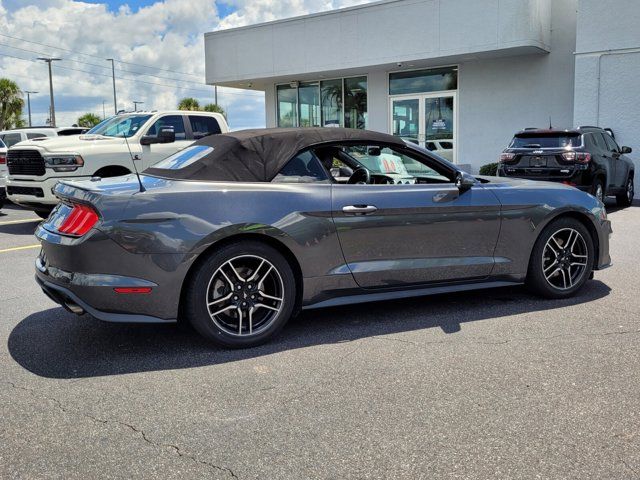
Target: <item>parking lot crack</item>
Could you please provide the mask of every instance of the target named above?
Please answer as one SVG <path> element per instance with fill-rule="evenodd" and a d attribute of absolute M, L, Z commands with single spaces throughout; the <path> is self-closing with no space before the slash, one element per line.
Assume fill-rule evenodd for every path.
<path fill-rule="evenodd" d="M 64 406 L 63 403 L 55 398 L 42 394 L 36 390 L 20 386 L 10 381 L 4 381 L 14 389 L 25 391 L 30 394 L 34 398 L 51 402 L 61 411 L 67 414 L 74 415 L 78 415 L 98 424 L 105 425 L 112 423 L 126 428 L 138 435 L 147 443 L 157 448 L 164 448 L 172 450 L 178 457 L 184 458 L 214 470 L 222 472 L 231 476 L 231 478 L 239 478 L 234 471 L 229 468 L 216 465 L 212 463 L 198 458 L 183 451 L 178 445 L 153 441 L 145 431 L 134 425 L 119 420 L 111 419 L 102 419 L 78 410 L 72 410 Z"/>
<path fill-rule="evenodd" d="M 621 462 L 628 470 L 632 472 L 635 477 L 640 479 L 640 473 L 630 465 L 626 462 L 626 461 L 622 456 L 618 456 L 618 457 Z"/>

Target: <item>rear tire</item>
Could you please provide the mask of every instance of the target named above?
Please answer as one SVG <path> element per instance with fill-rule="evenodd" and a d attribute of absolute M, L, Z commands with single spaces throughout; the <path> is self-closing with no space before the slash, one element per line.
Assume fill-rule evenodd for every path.
<path fill-rule="evenodd" d="M 628 207 L 632 204 L 634 196 L 634 187 L 633 176 L 629 176 L 625 185 L 625 192 L 616 196 L 617 205 L 620 207 Z"/>
<path fill-rule="evenodd" d="M 580 222 L 574 218 L 564 217 L 551 222 L 541 233 L 537 239 L 531 254 L 526 282 L 527 286 L 534 292 L 544 297 L 557 299 L 570 297 L 580 290 L 584 284 L 589 278 L 593 269 L 595 255 L 593 241 L 587 228 Z"/>
<path fill-rule="evenodd" d="M 603 182 L 601 178 L 596 178 L 593 183 L 591 187 L 590 193 L 595 197 L 602 202 L 604 202 L 605 194 L 604 186 Z"/>
<path fill-rule="evenodd" d="M 221 346 L 231 348 L 244 348 L 257 346 L 268 341 L 282 329 L 292 315 L 296 298 L 296 284 L 293 272 L 287 260 L 275 249 L 263 243 L 249 240 L 245 240 L 222 247 L 206 258 L 196 269 L 185 288 L 185 316 L 197 331 L 207 339 Z"/>

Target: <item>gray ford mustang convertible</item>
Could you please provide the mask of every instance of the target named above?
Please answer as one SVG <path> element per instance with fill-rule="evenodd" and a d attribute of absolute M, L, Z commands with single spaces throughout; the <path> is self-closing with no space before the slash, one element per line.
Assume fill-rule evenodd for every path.
<path fill-rule="evenodd" d="M 526 283 L 535 293 L 558 299 L 575 294 L 596 270 L 608 266 L 610 225 L 603 204 L 592 196 L 561 184 L 488 177 L 473 177 L 431 153 L 386 134 L 337 128 L 333 129 L 260 129 L 206 137 L 138 175 L 57 184 L 55 191 L 61 202 L 36 232 L 43 248 L 36 262 L 36 279 L 46 294 L 72 312 L 115 322 L 173 322 L 185 318 L 207 339 L 228 347 L 254 346 L 274 336 L 298 310 Z"/>

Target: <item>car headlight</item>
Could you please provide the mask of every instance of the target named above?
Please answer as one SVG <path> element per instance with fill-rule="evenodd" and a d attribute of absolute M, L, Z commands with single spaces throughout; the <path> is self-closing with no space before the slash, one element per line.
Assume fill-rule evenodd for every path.
<path fill-rule="evenodd" d="M 80 167 L 84 165 L 84 159 L 78 154 L 52 154 L 43 156 L 45 161 L 46 168 L 52 168 L 56 172 L 68 172 L 77 170 Z"/>

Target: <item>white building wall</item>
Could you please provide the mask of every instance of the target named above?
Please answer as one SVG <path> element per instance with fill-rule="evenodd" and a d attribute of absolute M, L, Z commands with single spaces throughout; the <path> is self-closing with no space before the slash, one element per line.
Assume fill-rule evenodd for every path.
<path fill-rule="evenodd" d="M 576 57 L 574 121 L 579 125 L 592 125 L 612 128 L 619 144 L 632 147 L 634 151 L 630 156 L 639 167 L 640 165 L 640 34 L 638 28 L 640 24 L 640 0 L 579 0 Z"/>
<path fill-rule="evenodd" d="M 546 55 L 530 55 L 460 63 L 458 98 L 459 107 L 458 154 L 458 163 L 470 164 L 477 168 L 485 163 L 495 162 L 516 131 L 525 127 L 547 127 L 550 119 L 554 127 L 571 128 L 573 123 L 574 79 L 574 56 L 576 27 L 575 20 L 576 0 L 553 0 L 552 14 L 551 52 Z"/>

